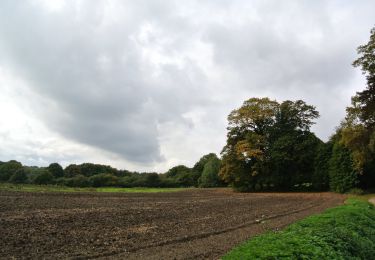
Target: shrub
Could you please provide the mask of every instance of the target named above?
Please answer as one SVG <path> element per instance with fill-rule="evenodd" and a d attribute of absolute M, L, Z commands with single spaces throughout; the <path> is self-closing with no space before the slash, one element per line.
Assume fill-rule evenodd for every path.
<path fill-rule="evenodd" d="M 56 163 L 51 163 L 47 168 L 50 173 L 56 178 L 59 178 L 64 176 L 64 171 L 60 164 Z"/>
<path fill-rule="evenodd" d="M 63 185 L 65 185 L 71 187 L 90 187 L 91 185 L 89 178 L 86 177 L 81 174 L 71 178 L 66 178 Z"/>
<path fill-rule="evenodd" d="M 115 176 L 111 174 L 98 174 L 89 178 L 90 181 L 93 187 L 114 186 L 118 186 L 118 177 Z"/>
<path fill-rule="evenodd" d="M 252 239 L 228 253 L 223 259 L 374 259 L 375 251 L 375 211 L 374 207 L 365 202 L 354 200 L 348 200 L 346 205 L 341 206 L 328 210 L 322 214 L 309 217 L 288 227 L 283 231 L 274 233 L 270 232 L 259 236 Z"/>
<path fill-rule="evenodd" d="M 218 175 L 220 168 L 220 161 L 216 156 L 209 159 L 204 166 L 202 173 L 198 181 L 200 187 L 216 187 L 220 186 L 220 180 Z"/>
<path fill-rule="evenodd" d="M 47 170 L 43 169 L 45 170 L 41 170 L 39 174 L 34 178 L 33 183 L 38 184 L 52 184 L 54 182 L 54 178 L 52 174 Z"/>
<path fill-rule="evenodd" d="M 27 183 L 28 179 L 28 177 L 24 169 L 22 167 L 12 174 L 12 175 L 9 180 L 12 183 Z"/>
<path fill-rule="evenodd" d="M 156 173 L 148 173 L 147 175 L 146 173 L 145 181 L 145 185 L 143 186 L 148 187 L 159 187 L 160 185 L 160 179 L 158 174 Z"/>
<path fill-rule="evenodd" d="M 13 160 L 11 160 L 11 161 L 3 163 L 0 166 L 0 181 L 8 181 L 9 179 L 17 170 L 22 169 L 22 165 L 20 162 Z"/>
<path fill-rule="evenodd" d="M 136 179 L 136 177 L 134 176 L 124 176 L 126 177 L 119 178 L 118 180 L 118 184 L 121 188 L 122 187 L 126 188 L 135 187 L 133 186 Z"/>
<path fill-rule="evenodd" d="M 365 193 L 364 190 L 363 190 L 359 188 L 353 188 L 348 191 L 349 194 L 358 195 L 363 195 Z"/>

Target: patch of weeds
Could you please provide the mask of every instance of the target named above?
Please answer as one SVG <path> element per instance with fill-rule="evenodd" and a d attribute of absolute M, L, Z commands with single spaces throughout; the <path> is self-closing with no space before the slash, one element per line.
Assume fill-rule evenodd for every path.
<path fill-rule="evenodd" d="M 270 232 L 256 237 L 235 248 L 221 259 L 326 259 L 374 259 L 375 251 L 375 210 L 373 206 L 366 202 L 356 199 L 348 199 L 345 205 L 330 209 L 321 214 L 309 217 L 290 226 L 279 232 Z"/>

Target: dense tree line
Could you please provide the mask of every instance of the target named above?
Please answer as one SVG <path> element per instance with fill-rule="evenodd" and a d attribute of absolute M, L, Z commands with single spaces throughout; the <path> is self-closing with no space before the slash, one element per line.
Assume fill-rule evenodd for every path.
<path fill-rule="evenodd" d="M 172 168 L 164 174 L 131 172 L 126 170 L 119 170 L 110 166 L 90 163 L 76 164 L 68 165 L 65 169 L 57 163 L 53 163 L 46 167 L 24 166 L 19 162 L 13 160 L 6 162 L 0 162 L 0 182 L 43 184 L 53 184 L 74 187 L 102 187 L 106 186 L 127 187 L 217 187 L 224 184 L 219 180 L 218 175 L 220 164 L 220 159 L 212 153 L 204 156 L 191 168 L 181 165 Z"/>

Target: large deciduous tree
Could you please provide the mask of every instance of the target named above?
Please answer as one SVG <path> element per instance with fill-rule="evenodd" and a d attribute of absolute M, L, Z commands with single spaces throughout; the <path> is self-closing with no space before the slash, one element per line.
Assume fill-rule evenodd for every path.
<path fill-rule="evenodd" d="M 228 117 L 229 124 L 227 138 L 227 143 L 222 152 L 222 165 L 220 171 L 220 175 L 223 180 L 229 183 L 236 189 L 241 191 L 258 190 L 271 187 L 288 189 L 294 185 L 299 185 L 306 182 L 311 182 L 311 176 L 313 171 L 314 153 L 321 141 L 310 132 L 310 127 L 319 115 L 313 106 L 307 105 L 303 100 L 278 102 L 267 98 L 251 98 L 243 103 L 241 107 L 231 112 Z"/>
<path fill-rule="evenodd" d="M 356 67 L 360 67 L 363 73 L 366 77 L 367 83 L 365 90 L 356 93 L 356 95 L 352 97 L 352 105 L 347 108 L 347 115 L 345 119 L 342 123 L 339 129 L 340 133 L 340 138 L 338 142 L 347 149 L 350 151 L 354 169 L 358 173 L 360 181 L 360 185 L 367 188 L 371 182 L 373 187 L 375 184 L 375 175 L 374 171 L 375 159 L 375 27 L 371 31 L 370 39 L 367 44 L 359 46 L 357 49 L 359 56 L 352 64 Z"/>

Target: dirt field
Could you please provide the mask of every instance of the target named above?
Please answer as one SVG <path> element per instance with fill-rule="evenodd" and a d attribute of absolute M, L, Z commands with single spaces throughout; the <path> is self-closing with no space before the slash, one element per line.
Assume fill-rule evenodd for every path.
<path fill-rule="evenodd" d="M 252 236 L 271 229 L 275 230 L 311 214 L 320 212 L 326 208 L 342 204 L 344 196 L 330 193 L 255 193 L 242 194 L 220 189 L 221 190 L 191 190 L 173 193 L 125 194 L 81 193 L 33 193 L 0 191 L 0 258 L 36 258 L 53 259 L 68 258 L 81 259 L 102 258 L 109 259 L 197 259 L 202 258 L 217 259 L 239 243 Z"/>

